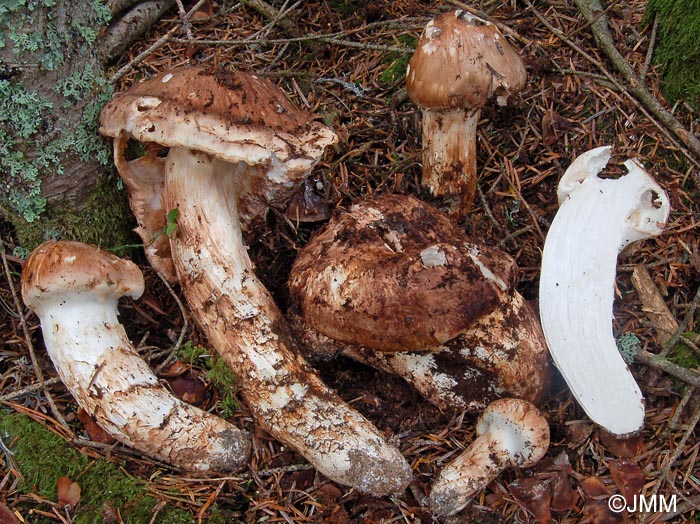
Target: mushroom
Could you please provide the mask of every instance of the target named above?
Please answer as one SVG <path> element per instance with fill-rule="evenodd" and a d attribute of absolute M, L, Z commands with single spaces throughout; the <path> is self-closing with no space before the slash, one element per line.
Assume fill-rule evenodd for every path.
<path fill-rule="evenodd" d="M 257 76 L 198 68 L 183 68 L 163 73 L 117 96 L 102 110 L 102 133 L 118 138 L 124 133 L 142 142 L 155 142 L 169 148 L 165 166 L 164 209 L 178 209 L 177 227 L 170 238 L 171 255 L 184 295 L 199 326 L 222 358 L 238 377 L 242 394 L 259 425 L 274 437 L 302 454 L 321 472 L 333 480 L 379 496 L 403 490 L 411 479 L 411 469 L 398 450 L 368 421 L 333 393 L 296 351 L 285 320 L 268 291 L 256 277 L 242 237 L 241 217 L 257 216 L 260 204 L 277 199 L 281 190 L 303 180 L 321 156 L 324 148 L 335 141 L 333 132 L 290 104 L 280 89 Z"/>
<path fill-rule="evenodd" d="M 297 109 L 276 85 L 263 78 L 235 71 L 198 66 L 175 68 L 133 86 L 126 93 L 118 94 L 102 111 L 99 132 L 114 139 L 114 154 L 115 164 L 128 190 L 130 205 L 138 223 L 136 231 L 144 241 L 147 257 L 152 266 L 172 283 L 177 281 L 170 254 L 168 236 L 164 234 L 167 220 L 163 193 L 165 156 L 158 148 L 185 147 L 194 141 L 199 149 L 234 164 L 245 165 L 245 176 L 236 176 L 237 203 L 240 223 L 244 236 L 254 240 L 270 207 L 284 207 L 303 184 L 304 179 L 327 145 L 335 143 L 337 137 L 330 129 L 311 119 L 311 115 Z M 133 138 L 144 144 L 145 154 L 132 160 L 127 159 L 128 144 Z"/>
<path fill-rule="evenodd" d="M 407 92 L 412 101 L 422 108 L 422 135 L 423 151 L 422 184 L 433 196 L 448 197 L 451 212 L 458 217 L 462 217 L 473 203 L 476 189 L 476 129 L 482 107 L 495 95 L 500 105 L 504 105 L 508 95 L 518 91 L 524 87 L 526 79 L 525 67 L 517 52 L 511 47 L 495 25 L 460 9 L 439 15 L 426 25 L 416 50 L 408 64 L 406 82 Z"/>
<path fill-rule="evenodd" d="M 543 336 L 534 312 L 512 286 L 517 268 L 513 259 L 501 251 L 475 244 L 441 212 L 411 196 L 381 195 L 354 204 L 347 213 L 337 214 L 299 253 L 291 271 L 289 285 L 294 317 L 293 326 L 309 352 L 325 354 L 340 353 L 370 365 L 399 375 L 415 386 L 429 400 L 442 408 L 481 409 L 490 401 L 504 395 L 521 396 L 537 403 L 548 385 L 548 358 Z"/>
<path fill-rule="evenodd" d="M 540 311 L 544 333 L 551 356 L 577 401 L 592 420 L 613 434 L 622 436 L 634 433 L 642 428 L 644 420 L 644 406 L 641 392 L 624 360 L 617 349 L 612 330 L 614 289 L 617 258 L 620 251 L 630 243 L 662 234 L 670 209 L 668 196 L 635 159 L 625 161 L 628 174 L 616 179 L 601 179 L 596 175 L 606 167 L 611 155 L 611 147 L 596 148 L 580 155 L 569 167 L 559 182 L 558 191 L 559 209 L 547 234 L 543 254 L 540 282 Z"/>
<path fill-rule="evenodd" d="M 428 500 L 428 504 L 433 514 L 447 516 L 456 514 L 466 506 L 471 498 L 482 490 L 507 467 L 532 467 L 545 455 L 549 445 L 550 433 L 547 421 L 531 403 L 519 399 L 503 398 L 495 401 L 488 406 L 479 417 L 476 427 L 477 437 L 464 452 L 442 469 L 432 485 Z"/>
<path fill-rule="evenodd" d="M 46 349 L 61 379 L 81 407 L 96 419 L 97 423 L 117 440 L 154 458 L 190 471 L 233 471 L 245 465 L 250 449 L 250 440 L 247 434 L 224 420 L 181 401 L 172 395 L 160 382 L 133 347 L 117 317 L 117 301 L 123 296 L 138 298 L 144 290 L 144 279 L 137 266 L 88 244 L 66 241 L 49 241 L 36 248 L 28 258 L 22 271 L 22 294 L 25 304 L 39 316 Z"/>

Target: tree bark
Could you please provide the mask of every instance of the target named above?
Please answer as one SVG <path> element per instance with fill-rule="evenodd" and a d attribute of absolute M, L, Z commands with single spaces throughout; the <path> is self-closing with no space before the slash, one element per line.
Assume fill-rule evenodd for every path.
<path fill-rule="evenodd" d="M 133 223 L 121 185 L 112 170 L 111 147 L 97 132 L 97 117 L 102 106 L 114 93 L 105 70 L 114 53 L 105 53 L 101 40 L 114 32 L 109 29 L 119 24 L 106 0 L 77 0 L 73 2 L 33 2 L 30 9 L 26 1 L 0 8 L 0 184 L 0 216 L 14 226 L 20 246 L 28 250 L 46 239 L 59 237 L 91 242 L 108 247 L 130 242 Z M 124 42 L 131 42 L 150 25 L 142 24 L 129 33 L 121 35 Z"/>

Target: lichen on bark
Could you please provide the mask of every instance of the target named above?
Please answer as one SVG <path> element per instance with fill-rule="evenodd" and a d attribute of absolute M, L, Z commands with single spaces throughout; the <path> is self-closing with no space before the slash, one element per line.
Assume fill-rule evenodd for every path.
<path fill-rule="evenodd" d="M 109 22 L 112 13 L 101 0 L 82 0 L 70 3 L 53 0 L 8 0 L 0 5 L 0 139 L 0 216 L 14 225 L 20 244 L 26 249 L 32 249 L 38 242 L 56 237 L 96 242 L 107 247 L 132 241 L 128 232 L 131 221 L 123 191 L 118 189 L 111 167 L 111 147 L 97 133 L 97 118 L 102 105 L 113 95 L 113 88 L 97 55 L 98 34 Z"/>

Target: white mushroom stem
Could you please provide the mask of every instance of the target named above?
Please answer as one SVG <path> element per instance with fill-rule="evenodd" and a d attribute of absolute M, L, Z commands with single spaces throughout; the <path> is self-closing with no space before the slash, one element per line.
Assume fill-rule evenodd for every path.
<path fill-rule="evenodd" d="M 613 434 L 626 435 L 641 430 L 644 420 L 644 408 L 642 394 L 631 373 L 617 349 L 612 330 L 614 289 L 618 253 L 631 242 L 659 235 L 667 220 L 670 208 L 668 198 L 660 186 L 633 159 L 625 162 L 628 174 L 617 179 L 601 179 L 597 175 L 607 164 L 610 157 L 610 147 L 600 147 L 583 154 L 572 163 L 560 181 L 558 192 L 560 208 L 547 235 L 544 249 L 540 285 L 540 313 L 546 341 L 553 359 L 577 401 L 592 420 Z"/>
<path fill-rule="evenodd" d="M 423 146 L 422 157 L 423 164 L 421 184 L 435 197 L 452 197 L 457 205 L 465 204 L 464 213 L 474 200 L 477 179 L 476 164 L 476 142 L 477 124 L 481 113 L 480 109 L 467 110 L 459 109 L 422 109 L 422 142 Z"/>
<path fill-rule="evenodd" d="M 96 290 L 71 293 L 52 293 L 52 289 L 40 290 L 28 302 L 40 319 L 46 349 L 61 379 L 80 406 L 96 420 L 99 425 L 117 440 L 150 456 L 179 468 L 194 471 L 233 471 L 245 465 L 250 449 L 250 440 L 247 434 L 224 420 L 190 405 L 173 396 L 154 374 L 133 347 L 117 317 L 117 295 Z M 69 256 L 58 262 L 65 268 L 74 263 L 76 256 Z M 142 276 L 140 288 L 132 289 L 130 295 L 136 299 L 143 291 Z M 64 283 L 71 277 L 65 276 Z"/>
<path fill-rule="evenodd" d="M 411 470 L 399 451 L 388 443 L 372 424 L 337 397 L 294 350 L 285 320 L 269 293 L 256 277 L 242 238 L 236 207 L 235 172 L 246 167 L 217 160 L 203 153 L 173 147 L 168 154 L 166 169 L 166 199 L 169 209 L 176 207 L 180 210 L 175 234 L 171 239 L 172 256 L 187 300 L 207 338 L 240 380 L 242 393 L 257 422 L 274 437 L 302 454 L 321 472 L 333 480 L 377 496 L 402 491 L 411 479 Z"/>
<path fill-rule="evenodd" d="M 547 422 L 533 405 L 525 401 L 516 399 L 502 399 L 494 402 L 485 409 L 476 426 L 477 437 L 464 452 L 442 469 L 432 486 L 428 502 L 433 513 L 437 515 L 452 515 L 462 510 L 473 496 L 480 492 L 507 467 L 530 467 L 537 463 L 545 454 L 549 445 L 549 428 Z"/>

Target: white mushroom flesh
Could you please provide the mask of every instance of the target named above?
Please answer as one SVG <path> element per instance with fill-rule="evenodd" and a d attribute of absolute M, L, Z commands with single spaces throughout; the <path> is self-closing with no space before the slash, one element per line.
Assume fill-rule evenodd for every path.
<path fill-rule="evenodd" d="M 549 350 L 555 363 L 577 401 L 592 420 L 613 434 L 626 435 L 641 430 L 644 419 L 644 406 L 641 391 L 616 347 L 612 329 L 614 289 L 618 253 L 631 242 L 660 235 L 667 220 L 670 208 L 668 199 L 662 188 L 633 160 L 626 161 L 627 174 L 617 179 L 601 179 L 597 175 L 607 164 L 610 157 L 610 147 L 600 147 L 583 154 L 574 161 L 561 179 L 558 192 L 560 208 L 547 235 L 543 256 L 540 286 L 540 310 L 543 329 Z"/>

